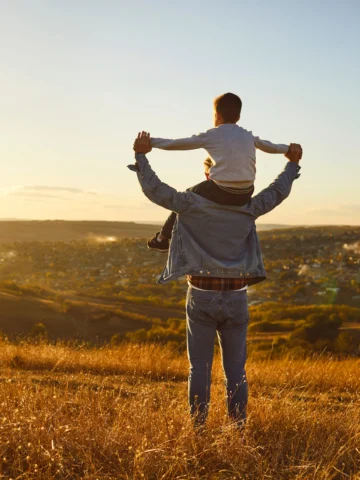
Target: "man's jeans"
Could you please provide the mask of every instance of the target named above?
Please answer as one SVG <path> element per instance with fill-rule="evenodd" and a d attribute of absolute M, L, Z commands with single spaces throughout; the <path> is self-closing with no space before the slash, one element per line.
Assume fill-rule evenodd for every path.
<path fill-rule="evenodd" d="M 246 408 L 248 397 L 248 386 L 245 372 L 246 350 L 246 336 L 249 316 L 248 312 L 247 291 L 202 291 L 189 287 L 187 297 L 186 311 L 187 317 L 187 339 L 188 355 L 190 363 L 189 386 L 189 395 L 190 413 L 194 417 L 195 425 L 201 425 L 206 421 L 210 399 L 211 371 L 213 359 L 214 342 L 216 333 L 220 344 L 227 396 L 227 405 L 229 416 L 240 424 L 244 423 L 246 416 Z"/>

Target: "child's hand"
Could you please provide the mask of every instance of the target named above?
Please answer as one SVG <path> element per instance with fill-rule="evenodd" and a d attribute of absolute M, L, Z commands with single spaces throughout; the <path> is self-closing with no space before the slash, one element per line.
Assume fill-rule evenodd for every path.
<path fill-rule="evenodd" d="M 302 157 L 302 153 L 303 153 L 301 145 L 297 144 L 291 143 L 288 151 L 285 155 L 291 162 L 298 162 Z"/>
<path fill-rule="evenodd" d="M 143 131 L 142 133 L 139 132 L 138 136 L 135 141 L 133 145 L 133 148 L 136 153 L 140 153 L 144 154 L 149 153 L 152 149 L 150 135 L 151 134 Z"/>

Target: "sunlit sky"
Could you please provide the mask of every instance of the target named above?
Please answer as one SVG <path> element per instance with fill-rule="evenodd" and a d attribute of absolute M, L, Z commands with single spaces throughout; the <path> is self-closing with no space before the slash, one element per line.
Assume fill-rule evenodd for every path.
<path fill-rule="evenodd" d="M 359 156 L 360 100 L 360 4 L 359 0 L 251 1 L 209 1 L 35 0 L 0 0 L 0 218 L 43 219 L 49 218 L 160 221 L 166 217 L 167 211 L 150 203 L 141 192 L 135 175 L 125 167 L 133 160 L 132 144 L 138 130 L 149 130 L 153 136 L 174 138 L 194 134 L 212 127 L 212 99 L 228 90 L 242 96 L 243 108 L 240 124 L 262 138 L 281 143 L 300 142 L 304 150 L 302 176 L 295 184 L 291 198 L 261 221 L 267 223 L 298 224 L 360 224 L 360 160 Z M 149 154 L 150 162 L 162 180 L 181 190 L 203 180 L 202 162 L 206 151 L 170 152 L 155 150 Z M 285 165 L 285 157 L 258 152 L 256 191 L 267 186 Z"/>

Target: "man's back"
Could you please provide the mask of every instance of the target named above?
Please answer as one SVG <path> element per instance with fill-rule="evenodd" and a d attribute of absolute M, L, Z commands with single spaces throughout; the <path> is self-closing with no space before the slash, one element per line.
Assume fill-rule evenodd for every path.
<path fill-rule="evenodd" d="M 189 193 L 191 200 L 191 204 L 185 212 L 179 214 L 173 230 L 173 235 L 167 264 L 161 277 L 159 283 L 173 279 L 185 274 L 194 275 L 206 275 L 214 277 L 244 277 L 264 279 L 266 275 L 262 260 L 256 232 L 254 211 L 251 202 L 243 207 L 218 205 L 193 193 Z"/>
<path fill-rule="evenodd" d="M 285 169 L 271 185 L 252 198 L 249 203 L 241 207 L 234 206 L 220 205 L 205 199 L 191 192 L 179 192 L 162 182 L 151 168 L 145 155 L 136 154 L 137 167 L 129 167 L 138 171 L 138 177 L 145 195 L 153 202 L 179 214 L 179 218 L 174 228 L 167 264 L 158 283 L 166 282 L 186 274 L 228 278 L 245 277 L 249 279 L 249 284 L 263 280 L 266 276 L 261 256 L 261 252 L 255 226 L 255 220 L 260 216 L 266 214 L 282 202 L 290 193 L 293 181 L 298 177 L 298 163 L 288 162 Z"/>

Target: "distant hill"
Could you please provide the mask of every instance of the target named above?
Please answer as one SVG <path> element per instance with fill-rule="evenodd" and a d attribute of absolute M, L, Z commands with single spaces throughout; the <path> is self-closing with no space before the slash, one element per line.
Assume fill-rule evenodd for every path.
<path fill-rule="evenodd" d="M 291 228 L 298 227 L 296 226 L 290 226 L 282 224 L 267 224 L 257 223 L 257 230 L 260 231 L 264 231 L 278 229 Z M 147 225 L 150 223 L 145 221 L 141 221 L 139 222 L 135 222 L 141 225 Z M 159 222 L 158 221 L 154 222 L 150 222 L 151 224 L 156 225 L 158 226 L 163 224 L 163 222 Z"/>
<path fill-rule="evenodd" d="M 84 340 L 95 342 L 109 341 L 114 334 L 120 334 L 142 328 L 149 328 L 150 318 L 157 318 L 165 320 L 170 316 L 181 318 L 183 313 L 182 309 L 172 309 L 127 303 L 106 301 L 92 298 L 58 294 L 56 298 L 49 291 L 47 297 L 39 297 L 2 290 L 0 294 L 0 332 L 12 338 L 21 335 L 26 336 L 32 333 L 33 327 L 39 323 L 44 323 L 49 339 L 70 339 L 78 338 Z"/>
<path fill-rule="evenodd" d="M 130 222 L 87 221 L 75 221 L 53 220 L 42 221 L 6 220 L 0 220 L 0 243 L 43 241 L 65 241 L 82 240 L 101 237 L 132 238 L 147 238 L 152 236 L 155 232 L 159 230 L 159 224 L 150 224 Z M 284 225 L 268 224 L 257 224 L 258 231 L 262 231 L 283 228 L 288 228 Z"/>
<path fill-rule="evenodd" d="M 59 220 L 37 221 L 9 221 L 5 220 L 0 222 L 0 243 L 24 242 L 39 241 L 65 241 L 82 240 L 101 237 L 132 238 L 138 238 L 149 237 L 160 229 L 155 225 L 143 225 L 132 222 L 81 221 L 65 221 Z"/>
<path fill-rule="evenodd" d="M 297 228 L 301 226 L 297 226 L 291 225 L 293 226 L 278 224 L 268 224 L 256 223 L 257 231 L 265 231 L 278 229 Z"/>

